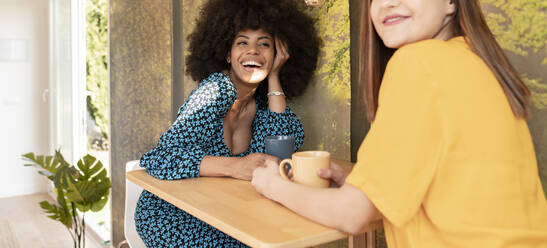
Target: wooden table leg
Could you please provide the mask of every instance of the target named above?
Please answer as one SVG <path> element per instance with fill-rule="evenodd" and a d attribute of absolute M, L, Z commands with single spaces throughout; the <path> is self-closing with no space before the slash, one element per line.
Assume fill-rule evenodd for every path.
<path fill-rule="evenodd" d="M 354 236 L 350 236 L 348 242 L 348 247 L 351 248 L 375 248 L 375 231 L 372 231 Z"/>

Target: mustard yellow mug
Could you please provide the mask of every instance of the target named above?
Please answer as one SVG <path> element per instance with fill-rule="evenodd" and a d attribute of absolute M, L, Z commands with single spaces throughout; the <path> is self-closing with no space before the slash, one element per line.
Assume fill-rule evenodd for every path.
<path fill-rule="evenodd" d="M 292 154 L 292 159 L 285 159 L 279 163 L 279 172 L 282 178 L 289 181 L 293 181 L 299 184 L 315 187 L 329 187 L 330 181 L 322 178 L 317 175 L 317 171 L 322 168 L 330 168 L 330 153 L 323 151 L 306 151 L 304 152 L 299 152 Z M 290 164 L 293 173 L 292 180 L 289 178 L 285 169 L 285 164 Z"/>

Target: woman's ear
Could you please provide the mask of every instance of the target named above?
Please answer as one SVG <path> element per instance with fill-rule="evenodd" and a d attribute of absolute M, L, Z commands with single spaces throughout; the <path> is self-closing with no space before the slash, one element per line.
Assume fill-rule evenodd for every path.
<path fill-rule="evenodd" d="M 226 55 L 226 60 L 229 65 L 231 61 L 230 62 L 230 58 L 231 54 L 229 52 L 227 56 Z"/>
<path fill-rule="evenodd" d="M 452 15 L 456 12 L 457 6 L 456 1 L 458 0 L 446 0 L 446 14 L 447 16 Z"/>

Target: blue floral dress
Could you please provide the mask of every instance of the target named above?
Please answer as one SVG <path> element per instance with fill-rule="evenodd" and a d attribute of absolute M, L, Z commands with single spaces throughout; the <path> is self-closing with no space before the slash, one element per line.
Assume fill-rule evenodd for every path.
<path fill-rule="evenodd" d="M 223 129 L 223 120 L 227 112 L 233 104 L 237 96 L 237 92 L 229 76 L 222 73 L 214 73 L 202 81 L 199 85 L 190 95 L 179 111 L 176 121 L 160 138 L 156 147 L 142 156 L 140 164 L 152 176 L 160 179 L 171 180 L 199 177 L 200 164 L 203 157 L 208 156 L 242 157 L 257 152 L 264 152 L 264 137 L 272 135 L 291 135 L 296 137 L 296 150 L 302 145 L 304 137 L 302 126 L 295 114 L 288 107 L 283 113 L 277 113 L 270 111 L 266 103 L 260 102 L 257 98 L 257 110 L 251 127 L 252 135 L 248 150 L 240 154 L 235 155 L 231 153 L 224 140 Z M 143 191 L 138 201 L 135 216 L 136 229 L 147 247 L 245 247 L 245 245 L 147 191 Z"/>

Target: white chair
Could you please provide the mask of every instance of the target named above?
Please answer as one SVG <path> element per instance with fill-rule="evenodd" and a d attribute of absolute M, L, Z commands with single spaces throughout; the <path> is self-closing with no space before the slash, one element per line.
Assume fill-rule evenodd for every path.
<path fill-rule="evenodd" d="M 125 236 L 126 240 L 122 242 L 118 245 L 118 248 L 127 243 L 131 248 L 146 248 L 144 243 L 138 234 L 135 227 L 134 215 L 138 199 L 143 189 L 137 185 L 126 179 L 125 211 L 124 222 L 124 228 Z M 126 173 L 130 171 L 137 170 L 144 170 L 139 165 L 139 160 L 134 160 L 126 163 Z"/>

